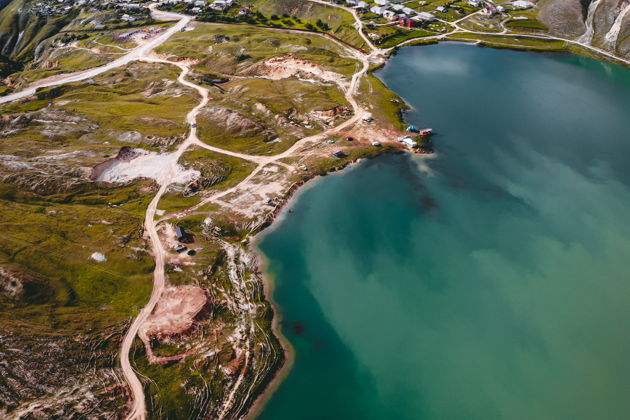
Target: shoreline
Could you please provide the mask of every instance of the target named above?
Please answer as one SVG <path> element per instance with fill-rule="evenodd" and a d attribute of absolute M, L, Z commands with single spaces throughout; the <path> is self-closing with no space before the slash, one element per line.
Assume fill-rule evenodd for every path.
<path fill-rule="evenodd" d="M 377 158 L 387 153 L 405 153 L 404 149 L 392 148 L 387 148 L 376 153 L 350 162 L 340 167 L 333 168 L 322 175 L 317 175 L 301 183 L 292 191 L 288 191 L 289 197 L 270 213 L 268 219 L 262 224 L 261 229 L 251 237 L 247 246 L 257 260 L 257 268 L 260 273 L 259 277 L 262 283 L 265 296 L 271 307 L 273 314 L 271 325 L 272 334 L 277 338 L 281 346 L 284 356 L 280 366 L 271 374 L 272 376 L 254 400 L 243 419 L 254 420 L 262 413 L 273 396 L 291 372 L 296 359 L 296 351 L 292 344 L 283 333 L 281 326 L 284 316 L 282 309 L 275 299 L 274 294 L 276 284 L 275 279 L 268 270 L 270 261 L 260 249 L 259 244 L 266 235 L 272 233 L 287 216 L 289 208 L 300 196 L 304 192 L 311 188 L 323 178 L 341 172 L 349 167 L 356 167 L 356 164 L 365 159 Z M 369 71 L 370 74 L 387 66 L 391 58 L 397 54 L 400 48 L 409 47 L 420 47 L 425 44 L 412 44 L 396 47 L 387 57 L 385 61 Z M 401 96 L 403 106 L 399 113 L 399 118 L 402 123 L 406 123 L 405 114 L 414 108 Z M 477 44 L 463 41 L 454 41 L 450 41 L 474 46 Z M 431 44 L 439 44 L 438 40 Z"/>
<path fill-rule="evenodd" d="M 289 196 L 274 211 L 269 214 L 269 218 L 262 226 L 250 239 L 248 246 L 258 261 L 257 265 L 266 299 L 272 308 L 273 316 L 271 330 L 280 343 L 284 356 L 280 366 L 271 374 L 272 376 L 252 403 L 243 419 L 254 420 L 262 413 L 273 396 L 291 372 L 296 359 L 296 352 L 294 346 L 283 333 L 281 326 L 284 316 L 282 309 L 274 297 L 276 285 L 275 279 L 268 269 L 270 261 L 259 247 L 260 242 L 268 234 L 272 233 L 287 216 L 289 208 L 300 197 L 302 193 L 313 187 L 325 177 L 342 173 L 346 169 L 351 169 L 364 160 L 378 158 L 389 153 L 399 154 L 408 153 L 405 149 L 393 148 L 386 148 L 375 153 L 347 163 L 339 167 L 332 168 L 323 174 L 315 176 L 295 185 L 288 192 Z M 511 45 L 499 46 L 487 45 L 481 40 L 477 39 L 469 41 L 461 40 L 446 39 L 430 43 L 439 45 L 442 41 L 480 47 L 532 52 L 575 55 L 579 57 L 589 56 L 565 48 L 542 50 L 525 46 Z M 423 47 L 425 43 L 411 44 L 396 47 L 383 63 L 368 72 L 372 74 L 388 65 L 391 57 L 395 56 L 402 47 Z M 401 96 L 403 107 L 400 111 L 399 117 L 402 123 L 406 124 L 406 113 L 414 108 Z M 590 57 L 599 61 L 618 64 L 614 61 L 603 57 Z"/>
<path fill-rule="evenodd" d="M 267 404 L 291 371 L 295 360 L 296 352 L 292 344 L 282 332 L 281 324 L 284 318 L 282 310 L 276 301 L 274 295 L 276 284 L 275 279 L 268 270 L 270 261 L 259 247 L 260 241 L 268 234 L 272 232 L 287 215 L 289 205 L 293 203 L 304 191 L 316 184 L 322 177 L 318 176 L 308 180 L 298 187 L 296 191 L 282 204 L 277 216 L 252 237 L 248 245 L 250 251 L 256 256 L 257 268 L 261 273 L 259 277 L 262 283 L 265 296 L 271 307 L 273 314 L 271 325 L 272 332 L 280 343 L 284 356 L 279 368 L 272 373 L 272 377 L 252 403 L 244 419 L 251 420 L 257 418 L 263 411 Z"/>
<path fill-rule="evenodd" d="M 318 175 L 307 180 L 298 186 L 296 190 L 281 205 L 276 217 L 271 219 L 263 228 L 252 237 L 248 245 L 249 249 L 255 256 L 258 262 L 257 267 L 261 274 L 259 276 L 261 280 L 266 299 L 271 306 L 273 312 L 272 327 L 272 332 L 280 343 L 284 354 L 284 359 L 278 369 L 273 373 L 273 377 L 269 380 L 260 393 L 254 400 L 244 419 L 249 420 L 254 420 L 263 412 L 268 403 L 290 373 L 295 362 L 296 356 L 295 348 L 282 331 L 281 325 L 284 318 L 282 309 L 275 299 L 274 294 L 276 286 L 275 278 L 268 270 L 270 259 L 262 252 L 259 245 L 266 235 L 271 234 L 288 215 L 289 207 L 297 201 L 303 193 L 314 187 L 325 178 L 334 175 L 339 175 L 355 168 L 365 160 L 378 158 L 389 153 L 400 154 L 405 152 L 400 149 L 385 149 L 376 154 L 349 162 L 341 167 L 332 169 L 324 175 Z"/>

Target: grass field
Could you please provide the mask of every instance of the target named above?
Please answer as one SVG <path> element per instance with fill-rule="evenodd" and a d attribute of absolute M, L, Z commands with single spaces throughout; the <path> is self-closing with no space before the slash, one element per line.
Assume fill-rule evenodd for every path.
<path fill-rule="evenodd" d="M 280 23 L 288 18 L 295 17 L 299 18 L 300 22 L 290 19 L 295 23 L 288 27 L 305 28 L 308 23 L 318 28 L 317 22 L 321 21 L 327 25 L 328 29 L 318 29 L 330 33 L 354 46 L 358 48 L 366 48 L 365 41 L 364 41 L 353 26 L 355 22 L 353 17 L 350 13 L 335 7 L 297 0 L 253 0 L 248 3 L 253 5 L 255 10 L 258 10 L 265 15 L 269 17 L 273 15 L 278 16 L 277 22 Z"/>
<path fill-rule="evenodd" d="M 566 42 L 559 40 L 536 38 L 532 38 L 525 36 L 505 36 L 490 34 L 459 33 L 448 36 L 447 40 L 471 42 L 478 42 L 482 45 L 500 48 L 508 48 L 532 50 L 562 50 L 566 49 Z"/>
<path fill-rule="evenodd" d="M 234 74 L 264 59 L 283 54 L 296 54 L 303 58 L 325 66 L 336 72 L 349 76 L 355 71 L 356 61 L 346 57 L 343 49 L 332 41 L 321 36 L 298 33 L 287 33 L 249 26 L 200 23 L 196 23 L 193 30 L 176 34 L 155 51 L 162 54 L 199 60 L 194 69 L 200 73 Z"/>
<path fill-rule="evenodd" d="M 39 313 L 39 320 L 49 326 L 65 329 L 84 329 L 88 323 L 101 323 L 108 324 L 122 321 L 144 303 L 151 289 L 151 274 L 154 262 L 147 252 L 141 229 L 142 215 L 134 211 L 139 201 L 143 207 L 149 198 L 132 185 L 104 190 L 88 188 L 69 194 L 44 197 L 34 194 L 21 192 L 13 186 L 2 184 L 0 191 L 0 211 L 3 231 L 0 235 L 0 264 L 15 264 L 40 276 L 46 280 L 44 288 L 49 298 L 36 305 L 23 308 L 32 322 L 34 315 Z M 93 252 L 102 252 L 108 260 L 100 263 L 89 258 Z M 127 207 L 110 208 L 106 203 L 120 200 L 127 200 Z"/>
<path fill-rule="evenodd" d="M 331 109 L 339 105 L 348 106 L 346 99 L 337 86 L 330 83 L 313 83 L 293 77 L 280 80 L 263 79 L 251 72 L 256 64 L 273 57 L 290 55 L 319 65 L 325 70 L 334 72 L 349 79 L 358 67 L 357 61 L 344 56 L 345 52 L 340 46 L 322 36 L 278 32 L 259 28 L 217 24 L 197 24 L 193 30 L 178 34 L 158 49 L 159 53 L 197 60 L 192 77 L 226 76 L 232 80 L 221 85 L 221 89 L 211 89 L 212 99 L 209 105 L 199 116 L 200 138 L 210 144 L 230 150 L 255 154 L 275 154 L 287 149 L 298 139 L 315 133 L 327 127 L 327 123 L 313 118 L 311 112 Z M 241 120 L 240 124 L 258 127 L 254 129 L 239 129 L 239 123 L 232 124 L 225 114 L 227 112 Z M 214 117 L 214 113 L 222 116 Z"/>

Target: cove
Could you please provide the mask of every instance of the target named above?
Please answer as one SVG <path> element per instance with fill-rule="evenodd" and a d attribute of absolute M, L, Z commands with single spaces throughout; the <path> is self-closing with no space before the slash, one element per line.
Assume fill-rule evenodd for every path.
<path fill-rule="evenodd" d="M 368 160 L 342 173 L 321 179 L 299 196 L 284 219 L 260 241 L 260 250 L 269 258 L 268 271 L 275 281 L 274 297 L 283 315 L 282 330 L 296 350 L 295 365 L 259 417 L 264 420 L 305 419 L 572 419 L 628 419 L 630 411 L 630 236 L 630 69 L 577 56 L 488 49 L 458 44 L 403 48 L 378 75 L 414 108 L 405 116 L 411 124 L 434 127 L 437 154 L 429 158 L 405 155 L 390 155 Z"/>

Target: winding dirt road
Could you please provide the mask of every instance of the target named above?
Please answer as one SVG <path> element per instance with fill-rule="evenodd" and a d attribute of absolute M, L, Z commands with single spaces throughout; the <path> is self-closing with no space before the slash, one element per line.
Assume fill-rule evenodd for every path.
<path fill-rule="evenodd" d="M 166 252 L 160 240 L 157 230 L 157 224 L 162 220 L 156 221 L 155 216 L 158 204 L 172 181 L 179 158 L 190 146 L 195 145 L 215 152 L 237 157 L 257 163 L 257 166 L 251 174 L 234 187 L 212 196 L 186 211 L 189 212 L 200 207 L 210 201 L 216 200 L 247 185 L 256 174 L 270 163 L 280 164 L 290 170 L 294 168 L 278 160 L 291 156 L 306 143 L 317 140 L 357 123 L 365 112 L 355 98 L 360 78 L 368 71 L 370 63 L 369 58 L 348 47 L 343 47 L 362 62 L 362 68 L 354 74 L 349 85 L 344 93 L 354 112 L 354 116 L 343 123 L 324 132 L 300 140 L 282 153 L 272 156 L 258 156 L 234 152 L 209 145 L 199 139 L 197 135 L 196 119 L 201 110 L 209 101 L 209 93 L 207 89 L 186 80 L 190 68 L 183 62 L 176 63 L 165 60 L 147 57 L 140 57 L 144 61 L 160 63 L 178 66 L 182 71 L 178 78 L 179 83 L 195 89 L 201 97 L 200 103 L 187 115 L 186 120 L 190 127 L 189 135 L 173 154 L 170 164 L 166 169 L 167 175 L 165 180 L 149 205 L 145 216 L 144 227 L 150 239 L 156 264 L 154 272 L 153 288 L 149 301 L 132 323 L 125 336 L 121 347 L 120 360 L 123 374 L 132 392 L 132 406 L 126 420 L 146 420 L 146 400 L 142 383 L 130 363 L 129 354 L 135 338 L 141 326 L 154 309 L 165 288 L 165 264 Z M 182 20 L 175 26 L 182 28 L 191 20 L 183 15 Z M 145 55 L 151 51 L 146 49 Z M 163 39 L 157 46 L 167 39 Z"/>
<path fill-rule="evenodd" d="M 179 66 L 182 71 L 178 78 L 179 83 L 194 89 L 200 94 L 201 100 L 197 106 L 187 114 L 186 119 L 191 128 L 188 136 L 171 156 L 169 167 L 165 168 L 167 175 L 160 188 L 150 203 L 145 214 L 144 228 L 150 239 L 155 261 L 155 267 L 152 293 L 148 302 L 133 321 L 124 338 L 119 356 L 124 377 L 129 385 L 132 393 L 132 407 L 126 419 L 130 420 L 146 420 L 146 406 L 143 386 L 131 365 L 129 355 L 134 340 L 141 326 L 152 312 L 163 293 L 165 285 L 165 261 L 166 253 L 158 235 L 155 217 L 158 204 L 164 194 L 171 183 L 180 157 L 190 146 L 199 142 L 196 132 L 196 119 L 199 112 L 209 101 L 208 90 L 184 79 L 191 70 L 187 65 L 180 63 L 175 63 L 164 60 L 149 58 L 144 58 L 143 61 L 154 62 Z"/>
<path fill-rule="evenodd" d="M 125 55 L 113 61 L 102 66 L 79 72 L 60 75 L 38 81 L 32 84 L 27 88 L 21 91 L 0 97 L 0 104 L 6 103 L 32 96 L 39 88 L 55 86 L 86 80 L 116 68 L 127 65 L 129 63 L 144 58 L 155 48 L 161 45 L 173 35 L 178 32 L 188 24 L 192 19 L 191 17 L 157 10 L 152 5 L 153 16 L 159 19 L 166 20 L 178 20 L 178 22 L 148 42 L 133 49 Z"/>
<path fill-rule="evenodd" d="M 200 110 L 209 102 L 209 93 L 207 89 L 190 82 L 186 78 L 190 71 L 189 66 L 183 62 L 177 63 L 152 57 L 150 53 L 191 22 L 192 18 L 188 16 L 156 10 L 154 3 L 150 8 L 155 19 L 178 21 L 170 28 L 150 41 L 130 51 L 125 55 L 105 65 L 81 72 L 72 73 L 38 81 L 24 90 L 0 98 L 0 104 L 22 99 L 32 96 L 38 88 L 56 86 L 86 80 L 111 70 L 128 64 L 133 61 L 144 61 L 178 66 L 181 70 L 178 82 L 197 91 L 201 98 L 199 104 L 187 114 L 186 120 L 190 128 L 188 136 L 171 156 L 170 164 L 165 168 L 166 176 L 158 191 L 150 203 L 145 214 L 144 227 L 150 240 L 155 260 L 155 266 L 152 292 L 148 302 L 140 311 L 130 326 L 123 339 L 119 356 L 123 375 L 131 390 L 131 407 L 126 420 L 145 420 L 147 415 L 145 394 L 143 385 L 131 364 L 129 356 L 135 338 L 141 326 L 154 309 L 162 294 L 165 286 L 165 264 L 166 252 L 159 238 L 155 217 L 158 204 L 172 182 L 179 158 L 190 146 L 195 145 L 216 152 L 236 157 L 257 163 L 255 170 L 238 185 L 209 198 L 215 200 L 246 185 L 263 167 L 273 162 L 290 170 L 294 168 L 278 160 L 290 156 L 307 142 L 317 140 L 343 129 L 359 121 L 364 112 L 354 97 L 357 89 L 359 80 L 369 69 L 368 57 L 340 43 L 337 43 L 362 62 L 362 68 L 354 74 L 344 95 L 354 110 L 354 116 L 340 125 L 322 133 L 299 140 L 290 148 L 284 152 L 273 156 L 258 156 L 239 153 L 215 147 L 202 142 L 197 135 L 196 120 Z"/>

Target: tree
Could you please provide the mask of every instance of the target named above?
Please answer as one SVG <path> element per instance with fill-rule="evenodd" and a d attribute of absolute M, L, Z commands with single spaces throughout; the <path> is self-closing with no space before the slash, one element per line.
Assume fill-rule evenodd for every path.
<path fill-rule="evenodd" d="M 316 26 L 321 29 L 325 31 L 330 29 L 329 25 L 324 22 L 320 19 L 318 19 L 317 23 L 316 21 Z"/>

